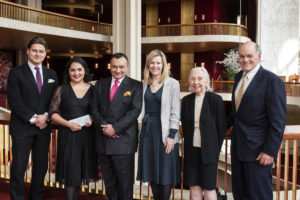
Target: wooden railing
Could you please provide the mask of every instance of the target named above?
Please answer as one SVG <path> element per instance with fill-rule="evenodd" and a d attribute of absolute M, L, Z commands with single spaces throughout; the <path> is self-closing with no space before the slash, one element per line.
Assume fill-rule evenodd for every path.
<path fill-rule="evenodd" d="M 219 81 L 211 80 L 211 87 L 215 93 L 231 93 L 233 88 L 234 81 Z M 284 82 L 287 96 L 300 96 L 300 83 L 292 82 Z M 188 88 L 189 88 L 187 80 L 179 80 L 181 93 L 182 92 L 189 92 Z"/>
<path fill-rule="evenodd" d="M 243 36 L 248 37 L 248 32 L 247 28 L 243 25 L 234 24 L 228 23 L 198 23 L 196 24 L 178 24 L 162 25 L 142 26 L 142 37 L 146 37 L 169 36 L 173 36 L 194 35 L 228 35 Z"/>
<path fill-rule="evenodd" d="M 300 138 L 300 125 L 296 126 L 286 126 L 285 132 L 283 138 L 283 142 L 278 155 L 276 167 L 276 172 L 273 177 L 276 182 L 276 199 L 279 200 L 281 195 L 287 200 L 289 199 L 296 200 L 297 198 L 297 192 L 300 188 L 299 181 L 296 177 L 300 175 L 299 168 L 299 154 L 298 150 L 300 147 L 298 141 Z M 8 129 L 9 119 L 10 115 L 1 113 L 0 116 L 0 178 L 9 180 L 10 166 L 12 160 L 11 145 L 11 140 Z M 53 128 L 49 150 L 49 167 L 46 175 L 44 185 L 56 188 L 63 188 L 64 186 L 56 182 L 55 177 L 55 169 L 54 169 L 56 157 L 56 152 L 57 130 Z M 225 167 L 224 177 L 218 176 L 218 179 L 223 178 L 225 179 L 225 184 L 217 186 L 226 194 L 229 189 L 228 186 L 228 174 L 229 170 L 228 165 L 230 158 L 229 150 L 230 146 L 231 130 L 228 129 L 224 143 L 225 147 L 225 151 L 223 153 L 225 156 Z M 101 179 L 99 181 L 90 183 L 88 186 L 82 186 L 81 189 L 84 192 L 105 195 L 105 187 Z M 149 188 L 149 184 L 144 187 L 142 183 L 140 186 L 135 185 L 134 190 L 134 199 L 150 199 L 151 194 Z M 183 188 L 182 184 L 175 189 L 174 189 L 171 195 L 171 199 L 188 199 L 190 198 L 188 190 Z M 25 182 L 30 182 L 31 172 L 31 159 L 30 159 L 25 176 Z M 175 197 L 175 191 L 180 194 Z M 283 172 L 282 170 L 282 166 L 284 166 Z M 289 197 L 289 192 L 292 193 Z"/>
<path fill-rule="evenodd" d="M 23 21 L 32 23 L 56 27 L 61 28 L 81 31 L 95 33 L 112 36 L 112 24 L 99 23 L 95 21 L 78 18 L 52 12 L 41 10 L 18 4 L 0 0 L 0 17 L 6 18 Z"/>

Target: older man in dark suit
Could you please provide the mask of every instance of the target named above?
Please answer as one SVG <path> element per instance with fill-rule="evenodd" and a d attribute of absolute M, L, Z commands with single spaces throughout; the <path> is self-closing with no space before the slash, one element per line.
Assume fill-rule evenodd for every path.
<path fill-rule="evenodd" d="M 138 136 L 138 126 L 137 119 L 140 113 L 142 105 L 142 83 L 126 76 L 129 66 L 128 59 L 126 55 L 122 53 L 116 53 L 112 55 L 110 64 L 112 77 L 103 80 L 99 80 L 94 88 L 93 105 L 95 108 L 92 115 L 96 132 L 96 151 L 98 154 L 98 158 L 106 187 L 107 195 L 110 200 L 118 200 L 116 199 L 128 200 L 133 198 L 133 188 L 134 154 L 137 150 Z"/>
<path fill-rule="evenodd" d="M 281 79 L 273 73 L 265 69 L 260 65 L 261 53 L 260 47 L 255 42 L 246 42 L 239 47 L 239 61 L 243 70 L 236 75 L 234 87 L 232 95 L 233 115 L 232 146 L 231 152 L 232 154 L 232 186 L 234 199 L 241 200 L 273 200 L 272 185 L 272 178 L 271 170 L 273 162 L 277 155 L 282 139 L 285 126 L 286 116 L 286 98 L 285 87 Z"/>
<path fill-rule="evenodd" d="M 47 114 L 52 95 L 58 86 L 56 72 L 41 65 L 46 56 L 47 48 L 47 42 L 42 38 L 35 37 L 29 42 L 27 48 L 28 62 L 11 70 L 8 77 L 8 102 L 11 109 L 10 129 L 10 133 L 12 137 L 12 151 L 13 159 L 11 167 L 10 180 L 10 194 L 12 200 L 25 199 L 24 182 L 24 177 L 27 164 L 29 158 L 30 150 L 32 150 L 32 157 L 33 161 L 32 176 L 30 192 L 30 200 L 42 200 L 44 179 L 46 173 L 48 168 L 48 154 L 50 139 L 51 126 L 47 123 L 48 115 Z"/>

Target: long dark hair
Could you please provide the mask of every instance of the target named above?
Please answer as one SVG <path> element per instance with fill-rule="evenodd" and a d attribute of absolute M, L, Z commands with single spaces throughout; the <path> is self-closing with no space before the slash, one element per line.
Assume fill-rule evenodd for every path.
<path fill-rule="evenodd" d="M 71 59 L 67 62 L 64 73 L 64 82 L 67 83 L 71 81 L 69 74 L 69 70 L 72 63 L 77 63 L 81 64 L 85 71 L 85 75 L 83 80 L 87 83 L 92 80 L 92 78 L 89 72 L 89 69 L 87 64 L 85 60 L 80 57 L 75 57 Z"/>

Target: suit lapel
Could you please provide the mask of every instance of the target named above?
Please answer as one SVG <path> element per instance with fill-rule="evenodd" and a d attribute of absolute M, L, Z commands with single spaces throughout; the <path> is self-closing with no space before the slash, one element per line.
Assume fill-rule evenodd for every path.
<path fill-rule="evenodd" d="M 113 77 L 111 77 L 107 79 L 106 82 L 105 81 L 103 87 L 104 93 L 104 97 L 105 105 L 109 106 L 111 104 L 110 99 L 110 89 L 112 78 Z"/>
<path fill-rule="evenodd" d="M 38 90 L 36 81 L 32 72 L 28 64 L 26 63 L 24 66 L 23 70 L 25 75 L 32 84 L 35 89 L 36 92 L 39 93 Z"/>
<path fill-rule="evenodd" d="M 41 96 L 44 92 L 48 81 L 49 75 L 49 71 L 46 67 L 42 66 L 43 70 L 43 83 L 41 92 Z"/>
<path fill-rule="evenodd" d="M 263 70 L 262 66 L 261 66 L 257 73 L 255 75 L 251 82 L 244 93 L 241 101 L 240 106 L 241 106 L 247 102 L 248 98 L 248 96 L 252 94 L 260 84 L 261 82 Z"/>
<path fill-rule="evenodd" d="M 235 91 L 237 87 L 238 83 L 239 83 L 243 73 L 243 71 L 239 72 L 236 76 L 238 77 L 236 77 L 232 93 L 232 107 L 234 112 L 236 112 L 235 97 Z"/>
<path fill-rule="evenodd" d="M 123 80 L 119 86 L 117 92 L 116 92 L 112 101 L 111 104 L 114 104 L 114 102 L 120 103 L 119 102 L 122 98 L 123 95 L 125 91 L 123 90 L 126 90 L 128 83 L 128 78 L 126 75 Z"/>

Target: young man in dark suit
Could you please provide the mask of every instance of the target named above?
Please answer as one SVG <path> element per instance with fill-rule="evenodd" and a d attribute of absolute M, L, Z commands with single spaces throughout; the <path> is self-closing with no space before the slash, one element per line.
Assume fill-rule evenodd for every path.
<path fill-rule="evenodd" d="M 10 195 L 12 200 L 25 199 L 24 180 L 25 172 L 29 157 L 30 151 L 32 149 L 32 156 L 33 164 L 31 182 L 30 195 L 29 199 L 34 200 L 43 200 L 43 192 L 44 178 L 48 168 L 48 154 L 50 139 L 51 127 L 48 121 L 48 109 L 52 96 L 58 85 L 57 76 L 55 72 L 42 65 L 42 63 L 46 56 L 47 50 L 47 42 L 42 38 L 36 37 L 29 41 L 27 48 L 28 62 L 20 66 L 15 67 L 11 69 L 8 78 L 8 102 L 11 109 L 11 116 L 9 128 L 12 139 L 12 153 L 13 157 L 10 176 Z"/>
<path fill-rule="evenodd" d="M 271 170 L 273 162 L 277 155 L 282 139 L 285 126 L 286 116 L 286 98 L 285 87 L 281 79 L 273 73 L 265 69 L 260 65 L 261 53 L 260 47 L 255 42 L 246 42 L 239 47 L 239 62 L 243 70 L 236 75 L 234 87 L 232 95 L 233 122 L 231 151 L 232 157 L 232 186 L 234 199 L 273 200 L 272 183 L 272 177 Z"/>
<path fill-rule="evenodd" d="M 138 138 L 138 124 L 137 119 L 140 113 L 142 105 L 142 83 L 126 76 L 129 66 L 128 59 L 126 55 L 122 53 L 116 53 L 112 55 L 110 64 L 112 77 L 98 81 L 94 89 L 93 104 L 95 108 L 92 114 L 94 124 L 96 132 L 96 136 L 95 145 L 97 154 L 106 188 L 108 198 L 111 200 L 126 200 L 133 199 L 134 161 L 134 154 L 137 150 Z"/>

